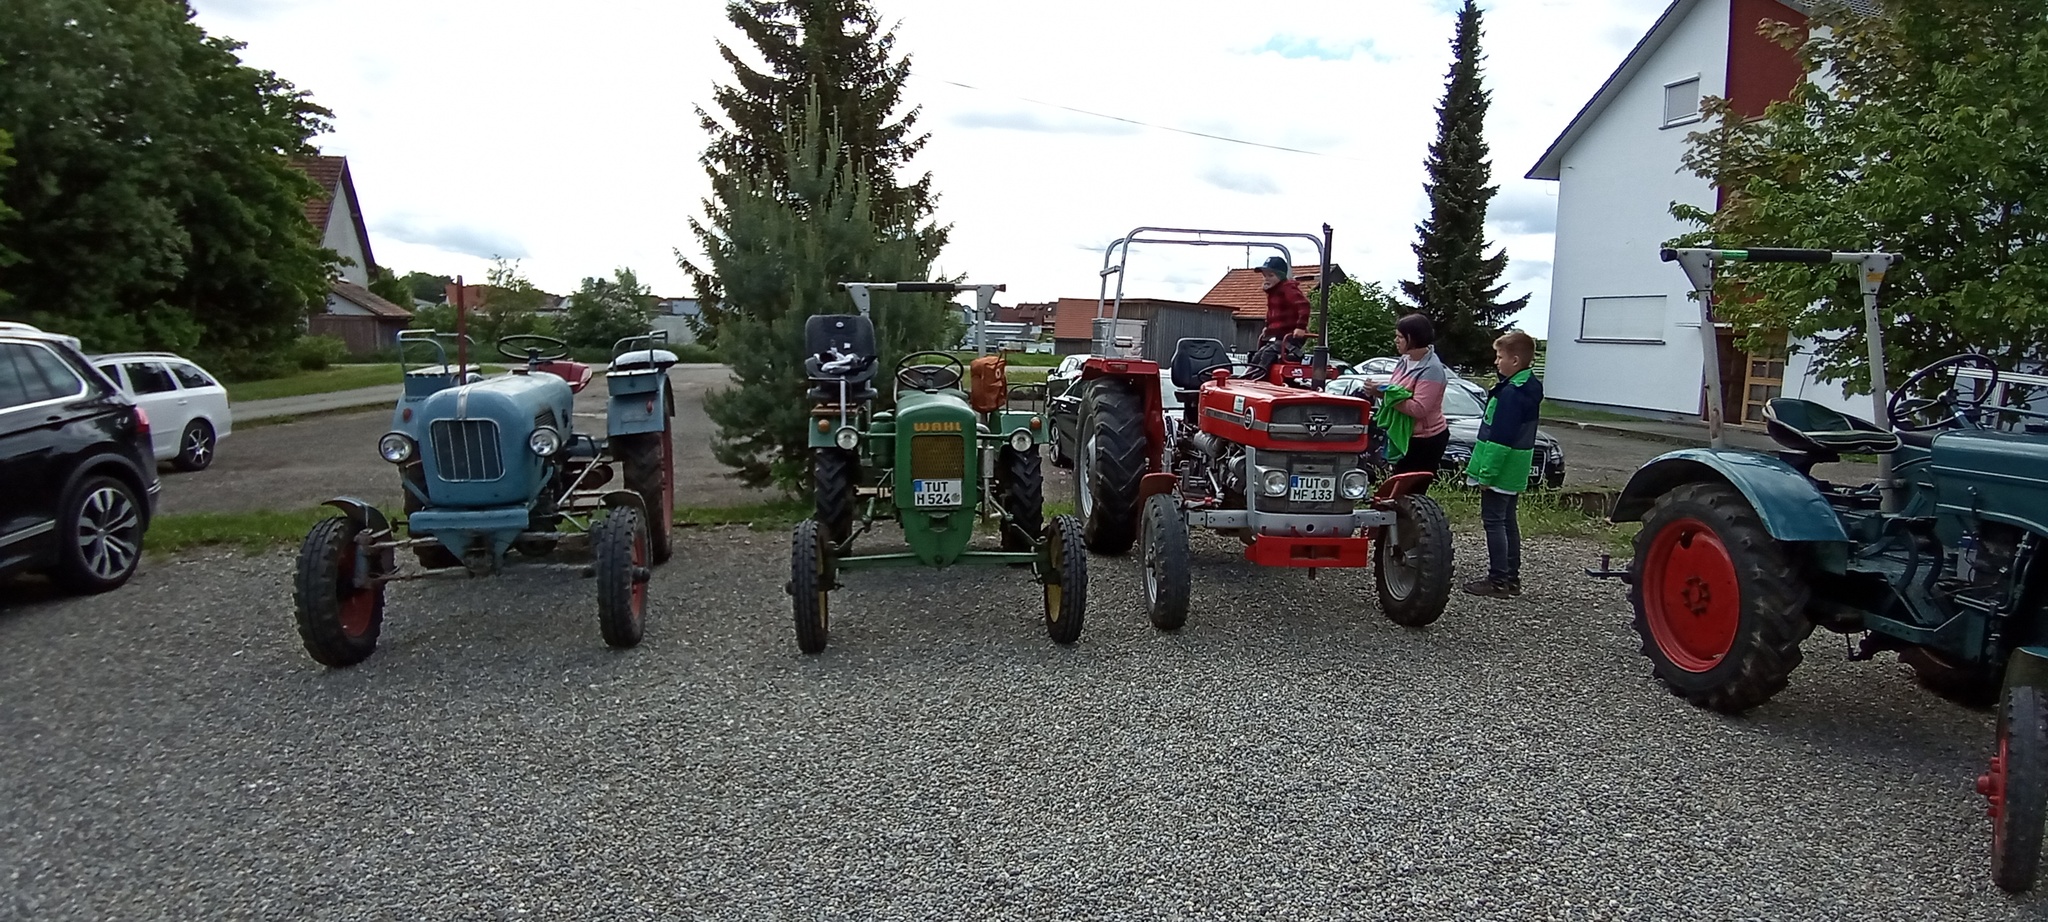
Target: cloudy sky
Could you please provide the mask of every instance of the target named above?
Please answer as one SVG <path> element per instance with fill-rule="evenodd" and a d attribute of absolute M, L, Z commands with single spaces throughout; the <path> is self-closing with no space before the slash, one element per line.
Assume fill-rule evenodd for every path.
<path fill-rule="evenodd" d="M 937 270 L 1009 285 L 1006 301 L 1096 296 L 1104 246 L 1139 225 L 1315 233 L 1324 222 L 1335 228 L 1334 258 L 1353 276 L 1392 283 L 1414 275 L 1413 226 L 1427 214 L 1423 165 L 1447 68 L 1454 18 L 1449 0 L 1274 0 L 1254 4 L 1183 0 L 1036 0 L 1027 4 L 932 0 L 876 0 L 914 61 L 909 93 L 931 142 L 913 164 L 934 174 L 942 220 L 956 227 Z M 245 42 L 244 61 L 279 73 L 336 113 L 334 131 L 316 141 L 326 153 L 348 155 L 380 265 L 480 278 L 492 254 L 518 258 L 529 279 L 557 294 L 572 291 L 580 278 L 630 266 L 662 296 L 691 295 L 672 251 L 695 252 L 687 222 L 708 190 L 697 157 L 705 142 L 692 109 L 730 76 L 713 43 L 744 43 L 716 0 L 194 0 L 202 27 Z M 1490 234 L 1510 255 L 1510 295 L 1534 295 L 1520 323 L 1536 334 L 1546 331 L 1556 185 L 1520 178 L 1660 13 L 1662 0 L 1486 0 L 1486 77 L 1494 99 L 1487 126 L 1500 193 L 1490 210 Z M 1243 248 L 1140 246 L 1133 251 L 1125 295 L 1196 300 L 1225 269 L 1248 264 Z M 1178 129 L 1305 151 L 1301 154 L 1165 130 Z"/>

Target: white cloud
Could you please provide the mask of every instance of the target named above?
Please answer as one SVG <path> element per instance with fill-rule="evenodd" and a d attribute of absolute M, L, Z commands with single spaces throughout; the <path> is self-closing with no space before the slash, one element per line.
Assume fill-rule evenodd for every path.
<path fill-rule="evenodd" d="M 1336 258 L 1354 276 L 1393 283 L 1414 273 L 1413 226 L 1426 215 L 1423 164 L 1447 67 L 1453 17 L 1442 4 L 1301 0 L 1256 9 L 1210 0 L 1038 0 L 1024 16 L 1011 7 L 938 0 L 877 0 L 915 62 L 907 102 L 921 106 L 931 141 L 912 167 L 934 173 L 942 220 L 956 225 L 940 268 L 1007 285 L 1010 299 L 1095 296 L 1104 245 L 1138 225 L 1314 232 L 1326 221 L 1335 228 Z M 704 143 L 694 111 L 730 73 L 713 42 L 746 46 L 717 3 L 628 0 L 576 5 L 529 0 L 194 0 L 202 27 L 246 42 L 245 61 L 275 71 L 336 112 L 334 133 L 317 141 L 326 152 L 348 155 L 379 260 L 394 268 L 482 276 L 484 251 L 508 245 L 528 254 L 521 265 L 541 287 L 566 293 L 583 277 L 630 265 L 665 296 L 689 293 L 670 250 L 697 251 L 686 224 L 709 190 L 697 160 Z M 1655 18 L 1663 4 L 1635 0 L 1496 0 L 1487 14 L 1486 75 L 1494 97 L 1487 132 L 1500 187 L 1492 229 L 1511 256 L 1512 291 L 1535 294 L 1524 327 L 1544 327 L 1551 240 L 1541 207 L 1555 185 L 1520 178 Z M 1250 264 L 1243 248 L 1135 248 L 1125 295 L 1196 299 L 1223 269 Z M 1102 119 L 1019 98 L 1322 154 L 1268 150 Z"/>

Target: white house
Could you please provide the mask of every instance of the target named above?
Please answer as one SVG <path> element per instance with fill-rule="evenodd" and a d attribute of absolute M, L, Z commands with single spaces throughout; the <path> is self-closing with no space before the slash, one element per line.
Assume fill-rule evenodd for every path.
<path fill-rule="evenodd" d="M 1705 404 L 1699 313 L 1681 269 L 1658 259 L 1662 244 L 1688 230 L 1669 214 L 1673 201 L 1711 209 L 1718 206 L 1717 189 L 1681 166 L 1689 133 L 1706 129 L 1700 115 L 1701 96 L 1727 97 L 1738 112 L 1757 117 L 1769 102 L 1785 98 L 1804 76 L 1794 54 L 1757 34 L 1764 19 L 1804 26 L 1806 4 L 1792 0 L 1675 0 L 1526 176 L 1559 183 L 1545 390 L 1548 397 L 1570 404 L 1642 415 L 1703 417 Z M 1760 426 L 1763 403 L 1776 395 L 1803 397 L 1858 415 L 1870 415 L 1870 398 L 1847 399 L 1838 386 L 1812 380 L 1798 342 L 1783 350 L 1752 355 L 1735 348 L 1736 332 L 1723 327 L 1720 334 L 1724 419 Z M 1863 0 L 1851 6 L 1875 14 L 1875 3 Z"/>
<path fill-rule="evenodd" d="M 397 334 L 410 324 L 412 312 L 367 290 L 375 263 L 365 222 L 345 156 L 316 156 L 293 161 L 293 165 L 314 181 L 322 192 L 305 202 L 305 217 L 321 236 L 321 245 L 337 252 L 343 258 L 330 285 L 324 309 L 308 319 L 307 329 L 310 334 L 336 337 L 346 343 L 352 355 L 365 355 L 397 346 Z"/>

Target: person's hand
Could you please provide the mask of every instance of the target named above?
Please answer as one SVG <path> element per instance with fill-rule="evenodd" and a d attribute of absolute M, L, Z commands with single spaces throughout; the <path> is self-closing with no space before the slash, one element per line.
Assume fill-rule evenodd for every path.
<path fill-rule="evenodd" d="M 1307 331 L 1301 328 L 1297 328 L 1292 331 L 1291 336 L 1296 339 L 1303 339 L 1307 337 Z"/>

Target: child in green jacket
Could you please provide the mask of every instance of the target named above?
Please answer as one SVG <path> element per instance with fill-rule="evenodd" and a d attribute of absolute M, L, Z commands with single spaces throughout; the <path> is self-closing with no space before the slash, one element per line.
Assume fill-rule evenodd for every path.
<path fill-rule="evenodd" d="M 1481 515 L 1487 539 L 1489 562 L 1488 574 L 1465 585 L 1465 591 L 1478 596 L 1509 597 L 1520 595 L 1520 544 L 1517 511 L 1519 493 L 1528 485 L 1543 395 L 1541 381 L 1531 373 L 1536 346 L 1529 334 L 1516 330 L 1499 337 L 1494 343 L 1496 368 L 1501 378 L 1491 391 L 1472 455 L 1466 469 L 1468 482 L 1481 488 Z"/>

